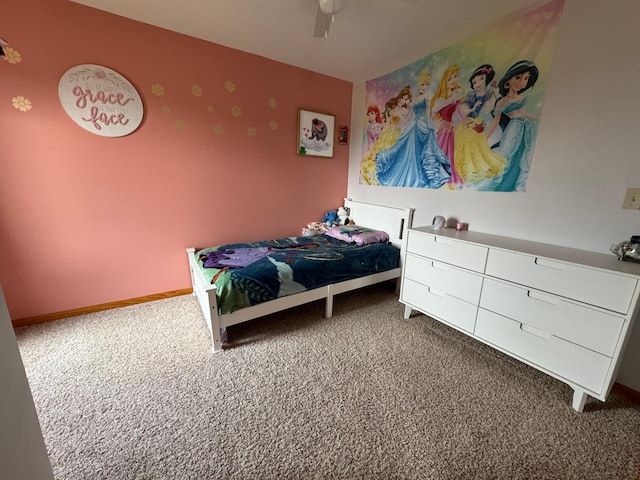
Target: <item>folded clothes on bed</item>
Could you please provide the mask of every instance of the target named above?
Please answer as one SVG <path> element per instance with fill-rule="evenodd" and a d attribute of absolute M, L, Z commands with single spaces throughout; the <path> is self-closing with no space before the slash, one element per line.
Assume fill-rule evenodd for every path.
<path fill-rule="evenodd" d="M 371 243 L 385 243 L 389 241 L 389 236 L 386 232 L 356 225 L 341 225 L 339 226 L 334 226 L 329 228 L 325 234 L 332 237 L 349 242 L 354 242 L 359 245 L 365 245 Z"/>

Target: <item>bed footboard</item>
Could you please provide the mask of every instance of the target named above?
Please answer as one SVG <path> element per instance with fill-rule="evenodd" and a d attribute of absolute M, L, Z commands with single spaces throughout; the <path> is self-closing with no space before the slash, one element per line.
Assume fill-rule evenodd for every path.
<path fill-rule="evenodd" d="M 191 247 L 186 249 L 188 257 L 193 293 L 197 298 L 201 308 L 210 333 L 214 352 L 218 352 L 222 351 L 222 340 L 221 331 L 222 327 L 218 313 L 215 285 L 208 285 L 200 273 L 195 256 L 195 248 Z"/>

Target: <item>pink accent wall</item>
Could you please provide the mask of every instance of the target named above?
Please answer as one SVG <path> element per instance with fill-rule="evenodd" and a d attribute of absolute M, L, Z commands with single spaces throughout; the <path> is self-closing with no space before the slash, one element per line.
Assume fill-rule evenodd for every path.
<path fill-rule="evenodd" d="M 336 115 L 336 125 L 351 125 L 351 83 L 136 22 L 64 0 L 8 0 L 3 3 L 0 36 L 10 42 L 11 52 L 0 64 L 0 278 L 12 318 L 18 319 L 191 287 L 184 248 L 299 234 L 302 227 L 343 203 L 348 181 L 348 146 L 334 144 L 334 158 L 302 157 L 296 154 L 297 108 Z M 65 114 L 56 92 L 60 78 L 72 66 L 88 63 L 102 65 L 120 73 L 136 87 L 146 108 L 141 128 L 126 137 L 104 138 L 82 129 Z"/>

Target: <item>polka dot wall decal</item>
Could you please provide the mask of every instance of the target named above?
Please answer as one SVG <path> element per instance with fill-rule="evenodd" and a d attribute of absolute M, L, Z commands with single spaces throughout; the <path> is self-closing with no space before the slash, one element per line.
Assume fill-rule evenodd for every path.
<path fill-rule="evenodd" d="M 234 105 L 231 109 L 231 113 L 234 117 L 238 117 L 242 114 L 241 109 L 238 105 Z"/>
<path fill-rule="evenodd" d="M 269 129 L 273 131 L 277 130 L 277 122 L 272 120 L 272 121 L 269 122 Z"/>
<path fill-rule="evenodd" d="M 272 108 L 275 108 L 277 106 L 277 102 L 276 102 L 275 98 L 272 97 L 268 99 L 268 106 Z"/>
<path fill-rule="evenodd" d="M 256 129 L 253 127 L 249 127 L 247 130 L 247 132 L 248 136 L 253 137 L 255 137 L 257 133 Z"/>
<path fill-rule="evenodd" d="M 234 92 L 236 87 L 234 83 L 230 81 L 227 81 L 225 84 L 225 89 L 230 92 Z"/>
<path fill-rule="evenodd" d="M 185 121 L 183 120 L 177 120 L 176 123 L 176 127 L 179 131 L 183 131 L 186 130 L 187 126 Z"/>
<path fill-rule="evenodd" d="M 206 110 L 210 113 L 214 112 L 215 109 L 213 105 L 207 105 Z"/>
<path fill-rule="evenodd" d="M 11 47 L 5 46 L 4 48 L 3 46 L 4 55 L 3 57 L 5 61 L 6 61 L 11 64 L 17 64 L 21 62 L 22 61 L 21 54 L 16 50 Z"/>
<path fill-rule="evenodd" d="M 161 107 L 161 111 L 165 114 L 167 114 L 171 112 L 171 110 L 169 106 L 168 105 L 164 105 Z"/>
<path fill-rule="evenodd" d="M 14 108 L 23 112 L 24 112 L 28 111 L 32 109 L 32 106 L 31 101 L 23 96 L 17 96 L 12 98 L 12 104 Z"/>
<path fill-rule="evenodd" d="M 202 96 L 203 92 L 203 89 L 198 85 L 194 85 L 191 87 L 191 91 L 193 95 L 197 97 Z"/>
<path fill-rule="evenodd" d="M 163 96 L 164 94 L 164 87 L 161 85 L 157 83 L 151 85 L 151 90 L 153 95 L 158 96 Z"/>
<path fill-rule="evenodd" d="M 217 124 L 219 125 L 215 125 L 214 130 L 215 133 L 219 135 L 223 133 L 224 132 L 224 128 L 221 125 Z"/>

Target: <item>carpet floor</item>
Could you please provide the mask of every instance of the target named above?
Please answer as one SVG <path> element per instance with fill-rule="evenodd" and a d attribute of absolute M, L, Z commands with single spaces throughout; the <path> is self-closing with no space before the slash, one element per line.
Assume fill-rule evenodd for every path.
<path fill-rule="evenodd" d="M 333 318 L 325 319 L 323 302 L 316 302 L 229 328 L 230 349 L 213 355 L 209 336 L 196 299 L 191 294 L 17 329 L 16 333 L 56 480 L 185 479 L 510 479 L 636 479 L 640 460 L 640 406 L 613 392 L 606 403 L 589 398 L 582 414 L 571 409 L 572 390 L 566 385 L 425 316 L 416 313 L 406 321 L 394 290 L 388 283 L 336 296 Z"/>

